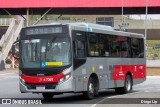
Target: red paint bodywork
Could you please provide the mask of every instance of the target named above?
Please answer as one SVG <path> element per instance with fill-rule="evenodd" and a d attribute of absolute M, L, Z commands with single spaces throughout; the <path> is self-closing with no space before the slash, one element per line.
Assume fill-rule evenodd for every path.
<path fill-rule="evenodd" d="M 63 77 L 65 75 L 62 73 L 59 74 L 51 76 L 29 76 L 22 74 L 21 77 L 22 78 L 24 79 L 26 83 L 56 83 L 60 80 L 59 79 Z M 51 81 L 48 81 L 49 78 L 54 78 L 52 79 L 54 80 L 51 79 Z M 48 79 L 47 80 L 47 78 L 48 78 Z"/>
<path fill-rule="evenodd" d="M 112 80 L 124 80 L 125 79 L 125 75 L 126 75 L 128 71 L 132 74 L 132 78 L 135 79 L 145 78 L 146 76 L 146 66 L 142 64 L 143 65 L 116 65 L 115 64 L 114 69 L 112 73 Z"/>
<path fill-rule="evenodd" d="M 0 0 L 0 8 L 68 8 L 81 7 L 79 8 L 88 7 L 105 7 L 122 7 L 122 0 Z M 123 0 L 124 4 L 124 7 L 145 7 L 146 5 L 146 0 Z M 148 6 L 151 7 L 160 7 L 160 0 L 148 0 Z"/>
<path fill-rule="evenodd" d="M 112 76 L 111 80 L 125 80 L 125 77 L 128 71 L 129 72 L 132 74 L 132 78 L 134 79 L 138 79 L 145 78 L 146 76 L 146 66 L 142 64 L 138 65 L 115 65 L 113 70 L 112 72 Z M 65 75 L 62 73 L 59 74 L 51 76 L 29 76 L 22 74 L 21 77 L 22 78 L 24 79 L 26 83 L 56 83 L 60 80 L 59 79 L 63 77 Z M 53 80 L 51 81 L 46 81 L 47 78 L 53 78 Z"/>

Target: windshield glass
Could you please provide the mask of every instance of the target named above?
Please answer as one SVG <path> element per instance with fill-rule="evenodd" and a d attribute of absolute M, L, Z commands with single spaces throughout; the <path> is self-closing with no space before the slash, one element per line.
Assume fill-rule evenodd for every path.
<path fill-rule="evenodd" d="M 32 68 L 49 67 L 54 67 L 65 66 L 71 64 L 71 58 L 70 45 L 69 38 L 56 37 L 52 39 L 38 39 L 22 40 L 21 43 L 22 48 L 21 61 L 21 67 L 26 68 Z"/>

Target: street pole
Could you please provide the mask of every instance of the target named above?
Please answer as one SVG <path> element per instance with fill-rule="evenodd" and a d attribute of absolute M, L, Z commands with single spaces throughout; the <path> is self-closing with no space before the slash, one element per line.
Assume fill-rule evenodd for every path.
<path fill-rule="evenodd" d="M 123 0 L 122 1 L 122 24 L 123 22 Z"/>
<path fill-rule="evenodd" d="M 148 8 L 148 0 L 146 0 L 146 12 L 144 24 L 145 24 L 145 38 L 144 36 L 145 41 L 145 45 L 146 57 L 147 55 L 147 40 L 146 42 L 147 38 L 147 20 Z"/>
<path fill-rule="evenodd" d="M 27 28 L 29 25 L 29 8 L 27 8 L 27 12 L 26 15 L 27 13 L 26 24 Z"/>
<path fill-rule="evenodd" d="M 124 13 L 123 13 L 124 1 L 123 0 L 121 1 L 122 5 L 122 11 L 121 9 L 122 13 L 122 18 L 121 16 L 122 20 L 121 18 L 122 22 L 121 21 L 122 25 L 121 23 L 121 29 L 123 32 L 124 28 L 123 27 L 124 21 L 123 17 Z"/>

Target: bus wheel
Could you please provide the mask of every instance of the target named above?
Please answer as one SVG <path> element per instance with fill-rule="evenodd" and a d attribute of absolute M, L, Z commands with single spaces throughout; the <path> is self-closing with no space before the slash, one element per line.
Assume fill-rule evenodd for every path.
<path fill-rule="evenodd" d="M 124 94 L 128 93 L 132 91 L 132 79 L 130 75 L 126 75 L 124 86 L 125 87 L 115 88 L 116 93 L 119 94 Z"/>
<path fill-rule="evenodd" d="M 52 100 L 54 95 L 53 93 L 42 93 L 44 99 L 47 100 Z"/>
<path fill-rule="evenodd" d="M 83 93 L 84 97 L 87 99 L 93 99 L 95 94 L 95 86 L 93 78 L 89 78 L 88 84 L 87 87 L 87 91 Z"/>

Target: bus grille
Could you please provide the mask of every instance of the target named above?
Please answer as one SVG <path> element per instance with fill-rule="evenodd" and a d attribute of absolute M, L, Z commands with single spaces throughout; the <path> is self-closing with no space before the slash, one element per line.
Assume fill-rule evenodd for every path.
<path fill-rule="evenodd" d="M 57 84 L 58 83 L 52 84 L 54 83 L 50 84 L 29 84 L 27 83 L 26 85 L 28 89 L 36 89 L 36 86 L 45 86 L 45 89 L 55 89 Z"/>

